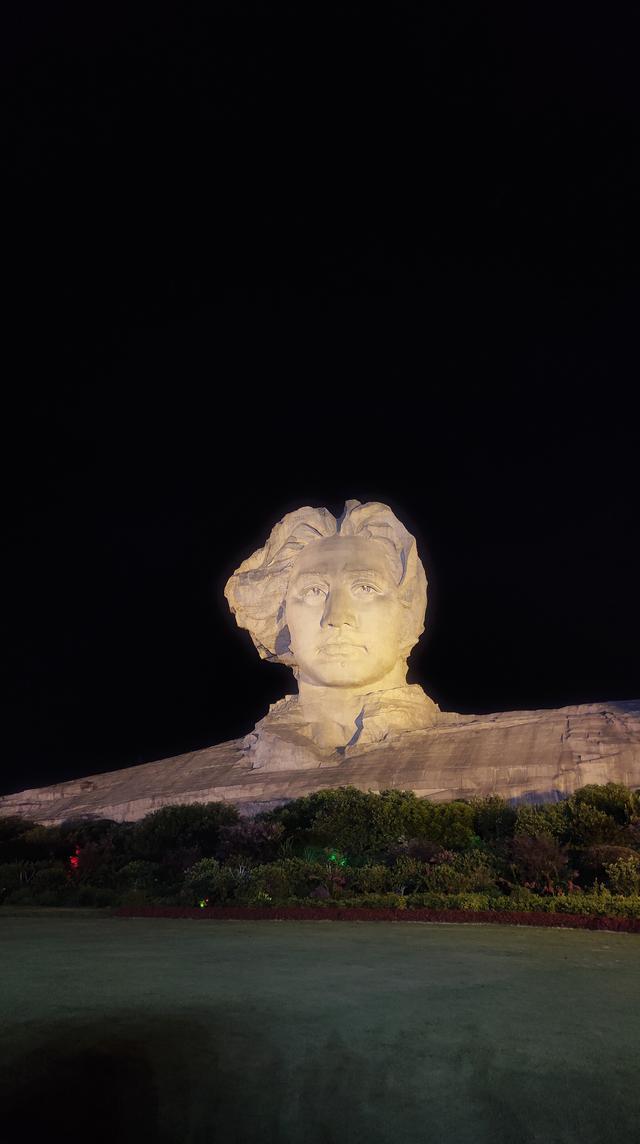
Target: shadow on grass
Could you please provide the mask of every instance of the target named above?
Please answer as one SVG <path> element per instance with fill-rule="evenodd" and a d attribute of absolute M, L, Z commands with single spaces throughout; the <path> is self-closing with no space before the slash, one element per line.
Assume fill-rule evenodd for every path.
<path fill-rule="evenodd" d="M 421 1144 L 428 1139 L 444 1144 L 533 1144 L 542 1139 L 558 1144 L 595 1144 L 609 1138 L 632 1139 L 637 1115 L 636 1097 L 621 1098 L 618 1085 L 628 1088 L 632 1076 L 600 1079 L 594 1104 L 594 1079 L 574 1067 L 510 1062 L 474 1018 L 463 1020 L 459 1030 L 440 1029 L 435 1036 L 408 1036 L 403 1028 L 380 1027 L 367 1053 L 352 1046 L 348 1032 L 327 1026 L 287 1027 L 253 1007 L 228 1006 L 217 1012 L 160 1017 L 141 1012 L 111 1012 L 91 1022 L 74 1018 L 53 1024 L 23 1024 L 0 1052 L 0 1103 L 3 1144 L 22 1144 L 29 1139 L 53 1144 L 90 1141 L 94 1144 L 290 1144 L 397 1144 Z"/>
<path fill-rule="evenodd" d="M 292 1058 L 277 1041 L 276 1030 L 270 1038 L 261 1034 L 259 1014 L 221 1016 L 219 1023 L 174 1018 L 158 1019 L 130 1014 L 118 1017 L 115 1024 L 66 1021 L 61 1025 L 32 1027 L 22 1030 L 31 1047 L 15 1053 L 2 1051 L 0 1093 L 3 1144 L 23 1144 L 27 1138 L 57 1144 L 89 1140 L 94 1144 L 206 1144 L 238 1142 L 331 1141 L 343 1137 L 381 1144 L 390 1138 L 377 1121 L 376 1103 L 385 1095 L 385 1078 L 345 1044 L 339 1032 L 324 1033 L 321 1043 L 310 1044 L 299 1057 Z"/>

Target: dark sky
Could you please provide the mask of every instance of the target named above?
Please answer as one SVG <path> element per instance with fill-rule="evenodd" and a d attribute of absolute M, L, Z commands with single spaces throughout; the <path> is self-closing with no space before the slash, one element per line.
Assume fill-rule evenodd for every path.
<path fill-rule="evenodd" d="M 411 659 L 411 674 L 444 708 L 468 713 L 640 697 L 638 577 L 639 432 L 633 406 L 638 384 L 638 14 L 585 6 L 435 4 L 271 6 L 233 2 L 188 11 L 161 3 L 140 17 L 117 5 L 22 5 L 8 20 L 2 48 L 10 131 L 6 148 L 11 297 L 8 326 L 17 365 L 7 426 L 4 529 L 12 584 L 5 597 L 7 681 L 2 786 L 4 793 L 179 753 L 243 734 L 293 683 L 287 668 L 261 663 L 247 633 L 238 630 L 222 595 L 226 579 L 286 512 L 309 503 L 340 513 L 346 498 L 387 502 L 416 537 L 429 580 L 427 630 Z"/>

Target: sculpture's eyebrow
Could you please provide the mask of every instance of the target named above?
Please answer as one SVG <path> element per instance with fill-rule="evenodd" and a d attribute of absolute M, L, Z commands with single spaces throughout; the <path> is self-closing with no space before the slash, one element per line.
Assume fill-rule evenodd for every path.
<path fill-rule="evenodd" d="M 374 569 L 364 569 L 347 567 L 343 570 L 351 574 L 365 576 L 372 578 L 386 578 L 386 572 Z"/>
<path fill-rule="evenodd" d="M 388 579 L 388 574 L 381 570 L 354 568 L 350 567 L 346 567 L 341 570 L 351 575 L 357 575 L 380 579 Z M 300 581 L 310 578 L 316 578 L 325 574 L 328 569 L 324 566 L 320 565 L 316 569 L 298 572 L 294 577 L 295 582 Z"/>
<path fill-rule="evenodd" d="M 294 575 L 294 581 L 302 581 L 308 579 L 316 578 L 323 575 L 324 570 L 320 568 L 312 570 L 300 571 Z"/>

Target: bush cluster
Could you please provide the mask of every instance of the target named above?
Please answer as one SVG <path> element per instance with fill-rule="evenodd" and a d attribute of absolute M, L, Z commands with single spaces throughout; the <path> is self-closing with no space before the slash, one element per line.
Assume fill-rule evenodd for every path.
<path fill-rule="evenodd" d="M 0 819 L 0 902 L 52 906 L 206 906 L 210 905 L 275 906 L 301 904 L 475 910 L 523 910 L 640 917 L 640 793 L 611 783 L 585 786 L 568 799 L 556 803 L 514 806 L 495 796 L 435 804 L 406 791 L 363 792 L 350 786 L 320 791 L 248 820 L 234 807 L 223 803 L 166 806 L 133 824 L 102 819 L 73 819 L 49 828 L 17 816 Z"/>

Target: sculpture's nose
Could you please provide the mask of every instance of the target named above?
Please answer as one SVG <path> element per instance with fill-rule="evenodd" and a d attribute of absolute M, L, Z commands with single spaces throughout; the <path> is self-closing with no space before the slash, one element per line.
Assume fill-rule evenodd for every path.
<path fill-rule="evenodd" d="M 338 627 L 345 625 L 356 626 L 356 619 L 351 597 L 342 585 L 330 589 L 326 599 L 325 606 L 321 620 L 321 627 L 331 626 Z"/>

